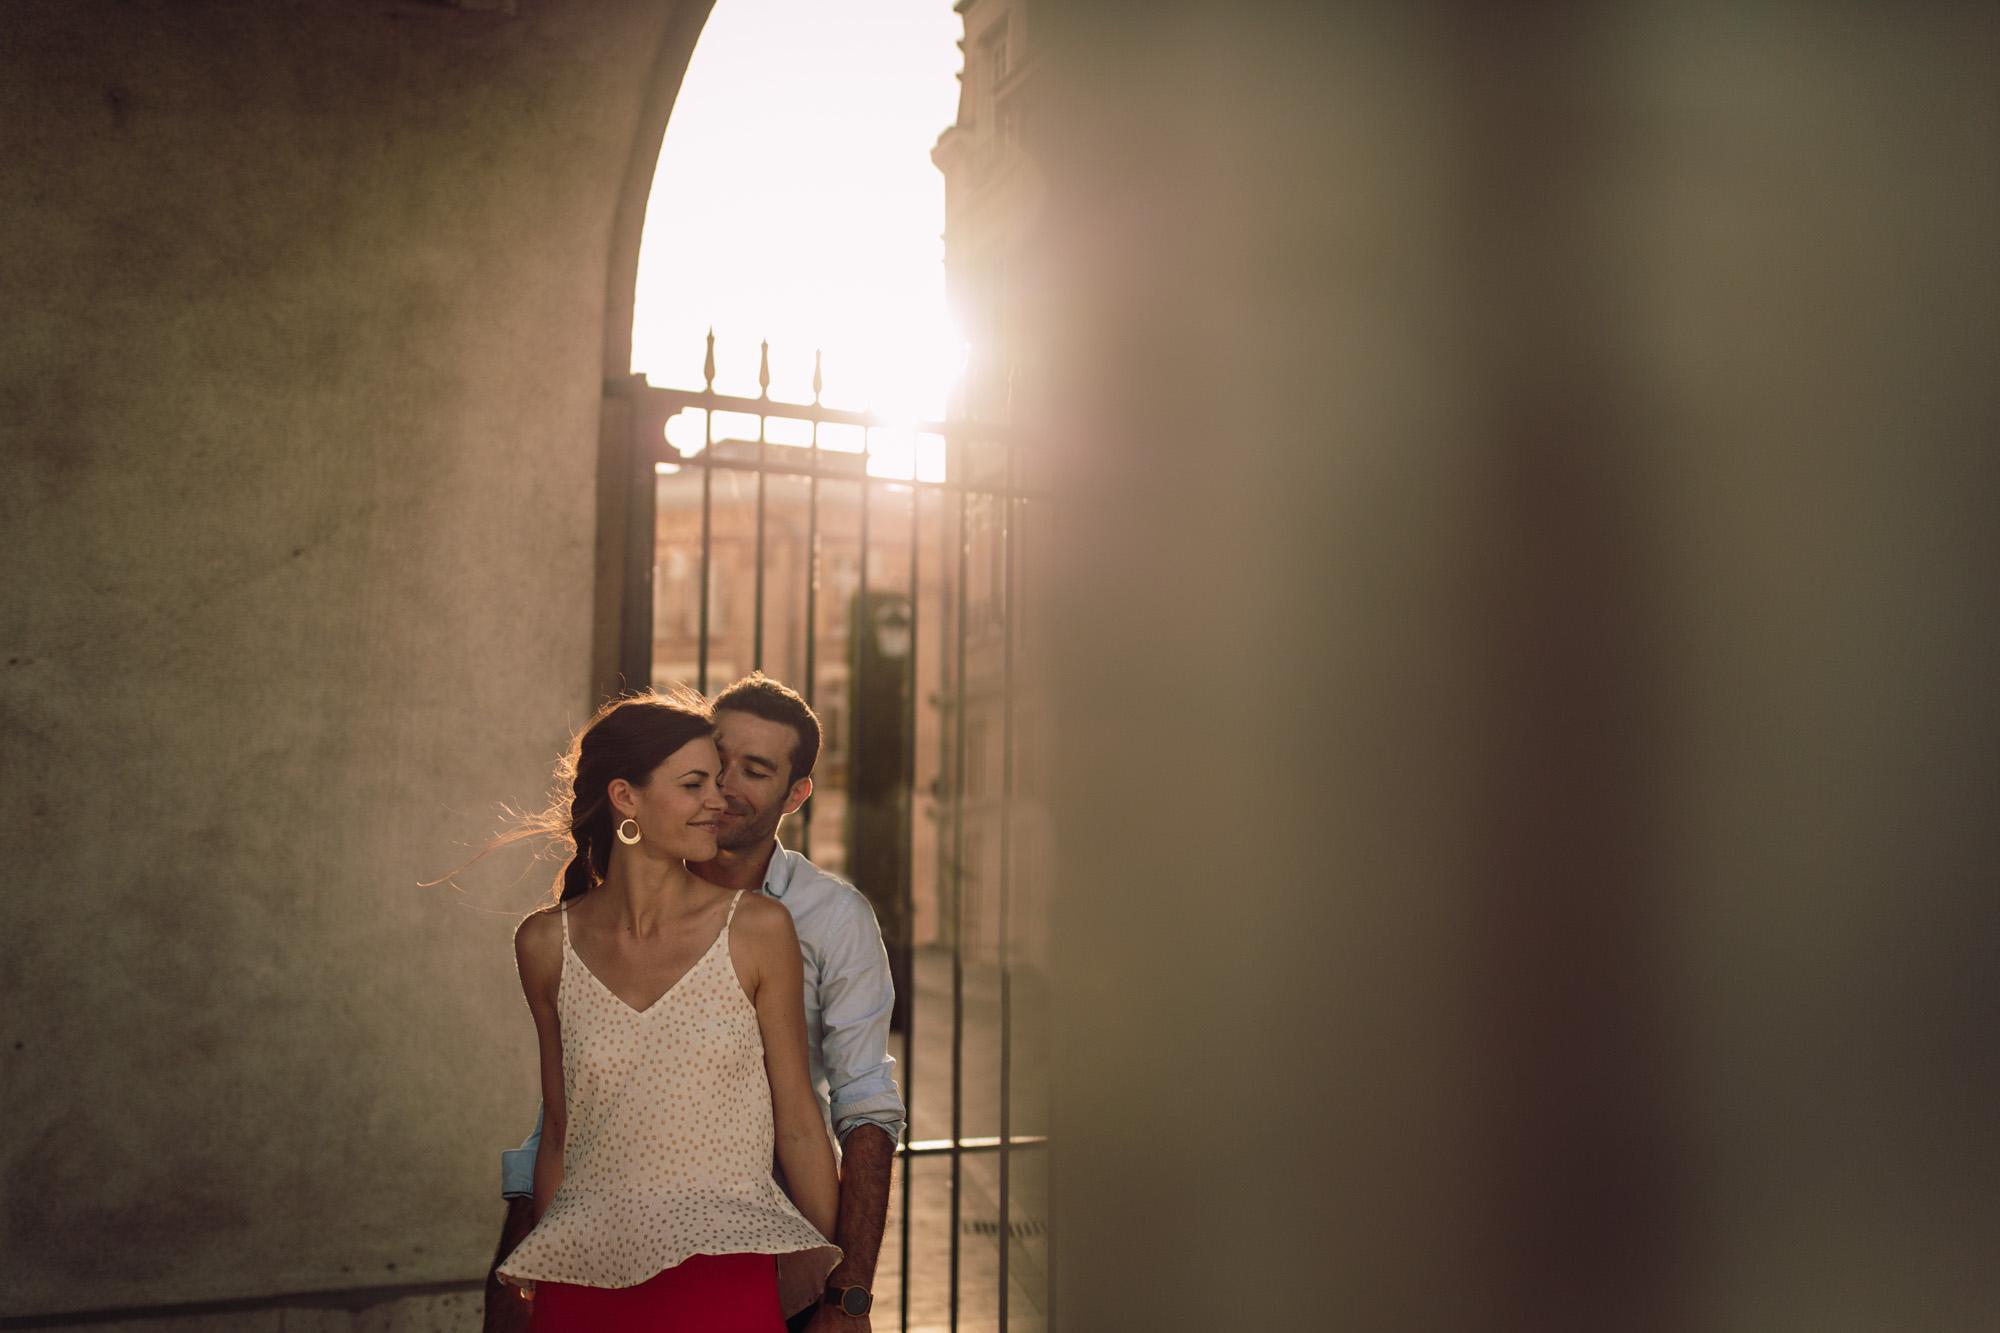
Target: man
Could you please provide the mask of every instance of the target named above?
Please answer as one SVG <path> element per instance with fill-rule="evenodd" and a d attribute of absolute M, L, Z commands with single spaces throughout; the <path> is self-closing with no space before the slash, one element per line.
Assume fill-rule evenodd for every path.
<path fill-rule="evenodd" d="M 873 910 L 858 890 L 777 843 L 777 825 L 807 799 L 822 735 L 819 721 L 800 695 L 759 672 L 726 688 L 714 701 L 725 803 L 715 860 L 689 867 L 704 879 L 727 889 L 758 889 L 792 912 L 803 958 L 810 1074 L 841 1150 L 839 1209 L 834 1240 L 845 1252 L 821 1302 L 791 1319 L 792 1333 L 870 1333 L 873 1277 L 885 1222 L 894 1149 L 904 1130 L 905 1114 L 886 1049 L 893 994 L 888 962 Z M 540 1135 L 540 1120 L 522 1147 L 502 1154 L 502 1182 L 508 1208 L 495 1268 L 530 1229 L 533 1160 Z M 485 1328 L 492 1333 L 526 1328 L 529 1304 L 488 1272 Z"/>

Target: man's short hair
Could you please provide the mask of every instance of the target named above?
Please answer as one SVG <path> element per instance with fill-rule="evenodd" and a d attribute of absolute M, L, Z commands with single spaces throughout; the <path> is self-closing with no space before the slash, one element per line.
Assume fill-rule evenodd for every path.
<path fill-rule="evenodd" d="M 790 784 L 811 775 L 822 743 L 822 728 L 818 717 L 800 694 L 758 670 L 720 691 L 713 701 L 713 710 L 736 710 L 793 728 L 797 739 L 790 757 Z"/>

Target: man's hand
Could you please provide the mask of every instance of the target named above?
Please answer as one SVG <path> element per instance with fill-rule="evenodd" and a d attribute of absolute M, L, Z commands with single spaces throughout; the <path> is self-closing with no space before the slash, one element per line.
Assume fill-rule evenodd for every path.
<path fill-rule="evenodd" d="M 531 1294 L 502 1279 L 497 1272 L 498 1267 L 533 1227 L 532 1201 L 525 1198 L 508 1199 L 508 1207 L 500 1241 L 486 1281 L 483 1333 L 527 1333 L 532 1310 Z"/>

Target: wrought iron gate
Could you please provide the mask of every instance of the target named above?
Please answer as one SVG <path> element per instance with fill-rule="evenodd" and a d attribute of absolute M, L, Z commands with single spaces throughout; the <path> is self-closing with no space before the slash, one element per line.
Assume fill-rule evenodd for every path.
<path fill-rule="evenodd" d="M 761 350 L 757 398 L 717 393 L 714 334 L 709 334 L 700 390 L 655 387 L 640 375 L 606 384 L 607 407 L 633 424 L 618 670 L 628 684 L 683 682 L 707 693 L 756 668 L 798 687 L 828 727 L 812 798 L 787 827 L 786 841 L 856 884 L 877 907 L 899 994 L 891 1042 L 911 1120 L 877 1286 L 877 1329 L 1049 1328 L 1045 1064 L 1047 883 L 1040 782 L 1048 731 L 1033 680 L 1036 649 L 1023 574 L 1030 531 L 1047 521 L 1047 498 L 1024 487 L 1023 437 L 1009 425 L 956 419 L 912 424 L 825 406 L 816 357 L 811 404 L 771 399 L 768 342 Z M 670 444 L 666 424 L 684 412 L 701 418 L 699 448 Z M 733 421 L 745 432 L 717 437 Z"/>

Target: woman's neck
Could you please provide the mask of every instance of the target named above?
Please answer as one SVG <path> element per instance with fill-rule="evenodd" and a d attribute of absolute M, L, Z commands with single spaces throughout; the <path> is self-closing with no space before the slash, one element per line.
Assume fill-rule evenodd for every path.
<path fill-rule="evenodd" d="M 656 934 L 661 924 L 694 910 L 716 890 L 693 875 L 679 859 L 654 859 L 636 853 L 614 856 L 603 889 L 616 928 L 622 933 L 643 937 Z"/>

